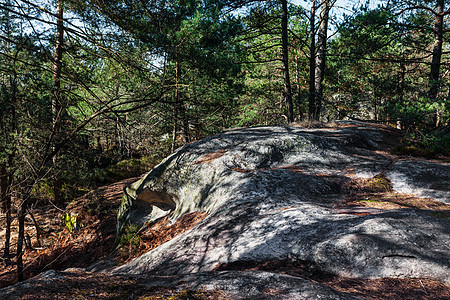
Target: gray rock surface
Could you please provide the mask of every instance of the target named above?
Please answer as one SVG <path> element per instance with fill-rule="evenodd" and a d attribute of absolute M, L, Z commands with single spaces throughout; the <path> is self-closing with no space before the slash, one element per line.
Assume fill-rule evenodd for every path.
<path fill-rule="evenodd" d="M 90 289 L 96 280 L 105 280 L 109 282 L 107 293 L 116 289 L 127 288 L 128 282 L 132 282 L 133 290 L 138 291 L 137 296 L 130 292 L 127 299 L 140 299 L 139 295 L 145 298 L 153 295 L 158 288 L 164 287 L 179 293 L 184 290 L 199 291 L 208 291 L 212 292 L 220 290 L 221 295 L 227 299 L 290 299 L 294 300 L 305 299 L 360 299 L 348 294 L 336 291 L 321 284 L 302 278 L 262 271 L 226 271 L 190 274 L 185 276 L 169 277 L 154 276 L 136 277 L 109 277 L 92 278 L 92 274 L 86 273 L 80 270 L 72 270 L 60 271 L 50 270 L 25 281 L 6 288 L 0 289 L 0 299 L 56 299 L 50 295 L 55 292 L 67 292 L 57 297 L 59 299 L 71 299 L 79 297 L 104 298 L 93 293 L 81 296 L 77 292 L 77 286 L 81 288 L 87 285 Z M 69 287 L 69 290 L 60 290 Z M 40 294 L 47 295 L 42 298 Z M 75 286 L 71 291 L 71 286 Z"/>
<path fill-rule="evenodd" d="M 354 126 L 329 129 L 313 129 L 278 127 L 262 127 L 230 131 L 183 147 L 151 171 L 142 179 L 126 188 L 118 217 L 118 231 L 129 222 L 141 225 L 154 221 L 168 214 L 173 221 L 186 212 L 205 211 L 210 214 L 194 228 L 125 265 L 115 269 L 114 273 L 172 275 L 183 275 L 214 270 L 218 265 L 247 260 L 263 262 L 272 259 L 288 259 L 310 262 L 322 270 L 350 277 L 368 278 L 391 277 L 418 277 L 450 282 L 450 219 L 433 217 L 429 212 L 409 209 L 391 210 L 363 216 L 343 213 L 333 207 L 342 199 L 339 183 L 354 177 L 371 177 L 383 172 L 398 171 L 389 156 L 376 151 L 391 132 L 387 129 L 358 124 Z"/>
<path fill-rule="evenodd" d="M 290 299 L 294 300 L 307 299 L 361 299 L 345 293 L 341 293 L 323 285 L 302 278 L 268 272 L 258 271 L 224 271 L 220 272 L 197 273 L 181 277 L 182 287 L 188 287 L 195 290 L 205 290 L 210 291 L 219 290 L 224 291 L 226 295 L 232 299 Z M 165 282 L 159 282 L 159 284 L 165 286 L 176 283 L 175 279 L 168 283 L 166 278 Z M 176 279 L 180 282 L 180 278 Z"/>
<path fill-rule="evenodd" d="M 417 195 L 420 197 L 428 197 L 445 203 L 450 205 L 450 164 L 441 164 L 433 162 L 419 161 L 398 161 L 386 175 L 392 183 L 395 190 L 400 192 Z"/>

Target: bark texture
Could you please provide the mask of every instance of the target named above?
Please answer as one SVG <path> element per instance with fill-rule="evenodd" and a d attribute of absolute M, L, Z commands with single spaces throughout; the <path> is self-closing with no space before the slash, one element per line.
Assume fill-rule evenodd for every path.
<path fill-rule="evenodd" d="M 430 74 L 429 78 L 430 82 L 429 99 L 436 99 L 439 93 L 439 89 L 440 85 L 439 81 L 440 79 L 440 69 L 442 53 L 443 42 L 444 24 L 444 0 L 437 0 L 436 6 L 434 26 L 434 41 L 432 53 L 432 58 Z"/>
<path fill-rule="evenodd" d="M 288 39 L 288 19 L 287 0 L 282 0 L 282 60 L 283 64 L 284 84 L 284 99 L 286 108 L 286 112 L 287 120 L 290 123 L 294 121 L 293 105 L 292 100 L 292 92 L 290 80 L 289 67 L 289 61 L 288 50 L 289 46 Z"/>
<path fill-rule="evenodd" d="M 315 103 L 314 107 L 315 109 L 313 113 L 314 115 L 314 119 L 317 120 L 320 118 L 320 113 L 322 105 L 323 95 L 323 82 L 325 71 L 326 58 L 327 46 L 327 33 L 329 13 L 330 5 L 329 0 L 323 0 L 321 3 L 321 10 L 319 20 L 319 26 L 317 38 L 317 52 L 315 68 L 315 77 L 314 81 L 315 89 Z"/>
<path fill-rule="evenodd" d="M 315 8 L 316 2 L 315 0 L 311 0 L 310 24 L 310 49 L 309 66 L 310 70 L 309 79 L 309 119 L 310 121 L 318 119 L 318 116 L 316 106 L 316 102 L 315 79 L 315 58 L 316 54 L 315 33 Z"/>

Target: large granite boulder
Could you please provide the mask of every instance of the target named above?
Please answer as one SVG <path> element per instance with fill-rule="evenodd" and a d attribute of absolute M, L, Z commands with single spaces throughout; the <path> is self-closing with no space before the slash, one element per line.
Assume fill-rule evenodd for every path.
<path fill-rule="evenodd" d="M 404 171 L 403 162 L 395 163 L 388 154 L 379 151 L 396 133 L 388 128 L 357 123 L 342 123 L 342 127 L 323 129 L 311 129 L 287 127 L 262 127 L 234 130 L 187 145 L 166 159 L 141 179 L 126 188 L 118 215 L 118 232 L 130 223 L 141 225 L 153 222 L 168 214 L 173 222 L 186 212 L 205 211 L 210 215 L 192 229 L 127 264 L 115 269 L 115 273 L 167 275 L 182 275 L 215 270 L 221 265 L 242 261 L 255 261 L 262 262 L 273 259 L 287 259 L 307 262 L 321 270 L 349 277 L 369 278 L 390 277 L 406 278 L 411 277 L 428 278 L 450 283 L 450 220 L 423 210 L 403 209 L 381 211 L 360 215 L 334 208 L 342 199 L 341 184 L 350 178 L 361 177 L 372 177 L 380 173 L 397 176 Z M 446 175 L 435 180 L 447 180 L 450 169 L 449 164 L 438 164 L 439 172 Z M 440 200 L 447 201 L 446 196 L 441 194 Z M 445 187 L 445 182 L 433 184 Z"/>

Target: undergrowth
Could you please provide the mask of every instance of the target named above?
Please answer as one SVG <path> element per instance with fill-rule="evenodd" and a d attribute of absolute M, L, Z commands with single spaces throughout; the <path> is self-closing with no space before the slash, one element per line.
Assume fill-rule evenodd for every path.
<path fill-rule="evenodd" d="M 391 153 L 396 155 L 409 156 L 422 157 L 426 158 L 431 159 L 435 158 L 441 155 L 446 156 L 450 156 L 450 132 L 447 130 L 424 132 L 416 130 L 414 131 L 407 131 L 403 140 L 401 144 L 391 149 Z"/>
<path fill-rule="evenodd" d="M 122 258 L 134 257 L 139 252 L 139 248 L 141 240 L 139 233 L 139 227 L 136 225 L 128 225 L 125 229 L 119 238 L 118 248 L 119 256 Z"/>

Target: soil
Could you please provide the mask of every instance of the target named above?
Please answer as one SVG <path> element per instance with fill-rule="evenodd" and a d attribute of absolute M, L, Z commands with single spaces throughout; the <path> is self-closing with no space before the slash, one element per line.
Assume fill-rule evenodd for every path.
<path fill-rule="evenodd" d="M 25 249 L 23 257 L 24 269 L 24 277 L 29 278 L 46 270 L 53 269 L 59 270 L 71 267 L 86 267 L 101 258 L 112 253 L 116 236 L 116 213 L 121 200 L 124 186 L 139 178 L 132 178 L 104 187 L 88 193 L 68 205 L 65 211 L 50 205 L 44 206 L 31 210 L 42 231 L 40 239 L 40 247 L 36 235 L 36 229 L 33 225 L 31 218 L 26 218 L 26 232 L 30 237 L 31 247 Z M 0 287 L 8 286 L 16 282 L 16 267 L 13 256 L 2 260 L 0 264 Z M 61 219 L 64 211 L 76 216 L 79 229 L 70 232 Z M 17 223 L 16 219 L 12 231 L 12 244 L 14 247 L 17 239 Z M 12 246 L 11 253 L 15 253 L 16 249 Z M 1 227 L 4 228 L 4 219 Z"/>

